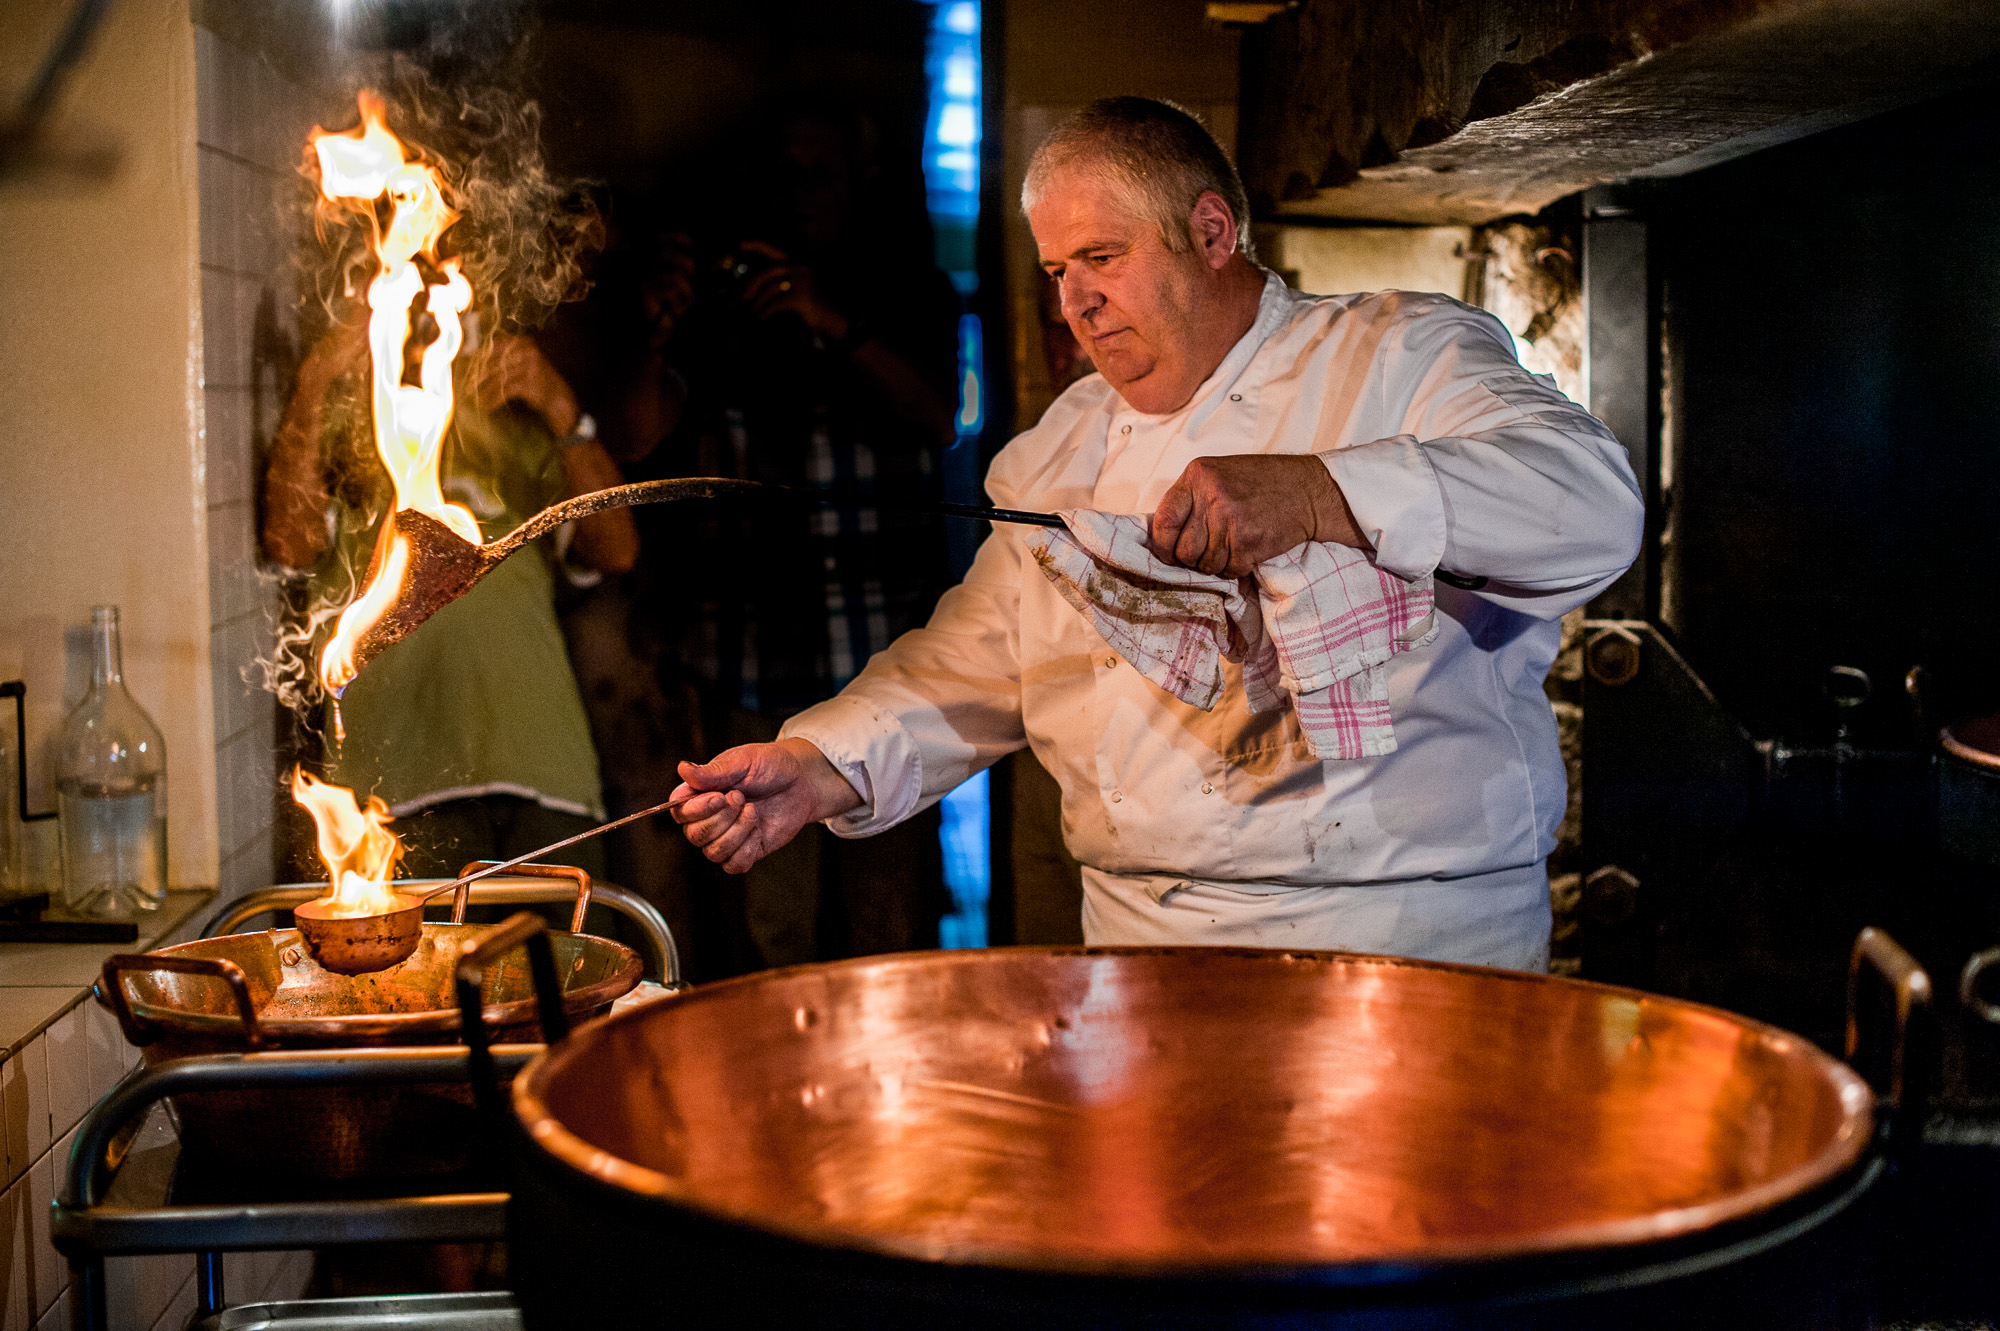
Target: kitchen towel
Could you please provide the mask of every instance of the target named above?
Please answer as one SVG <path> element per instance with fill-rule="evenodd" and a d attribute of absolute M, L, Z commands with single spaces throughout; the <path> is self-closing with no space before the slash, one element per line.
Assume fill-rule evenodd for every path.
<path fill-rule="evenodd" d="M 1060 513 L 1068 529 L 1039 528 L 1029 536 L 1029 548 L 1044 574 L 1114 650 L 1160 688 L 1205 711 L 1212 709 L 1223 688 L 1222 660 L 1240 662 L 1248 704 L 1253 713 L 1293 706 L 1307 740 L 1321 759 L 1350 759 L 1388 754 L 1397 747 L 1387 697 L 1387 663 L 1394 654 L 1424 646 L 1437 635 L 1431 576 L 1408 581 L 1380 570 L 1359 549 L 1311 541 L 1274 557 L 1240 580 L 1211 576 L 1163 562 L 1149 548 L 1147 518 L 1078 509 Z"/>

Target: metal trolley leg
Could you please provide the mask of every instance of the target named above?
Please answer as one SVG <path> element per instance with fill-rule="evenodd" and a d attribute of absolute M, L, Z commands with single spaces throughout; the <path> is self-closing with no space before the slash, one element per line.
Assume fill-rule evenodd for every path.
<path fill-rule="evenodd" d="M 203 1251 L 197 1254 L 197 1269 L 199 1314 L 204 1316 L 221 1311 L 226 1307 L 224 1257 L 220 1251 Z"/>
<path fill-rule="evenodd" d="M 72 1309 L 71 1331 L 105 1331 L 108 1327 L 108 1307 L 106 1297 L 104 1259 L 98 1256 L 82 1257 L 71 1256 L 70 1261 Z"/>

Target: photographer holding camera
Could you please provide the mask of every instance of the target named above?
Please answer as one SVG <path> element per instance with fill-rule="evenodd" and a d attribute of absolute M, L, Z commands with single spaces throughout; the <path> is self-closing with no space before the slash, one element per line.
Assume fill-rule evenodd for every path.
<path fill-rule="evenodd" d="M 935 518 L 913 515 L 899 501 L 939 498 L 940 455 L 953 442 L 958 296 L 935 266 L 915 154 L 899 178 L 878 150 L 876 127 L 867 116 L 808 109 L 783 118 L 758 151 L 742 154 L 746 179 L 709 197 L 743 201 L 739 217 L 711 223 L 699 241 L 672 236 L 644 289 L 654 338 L 682 391 L 674 425 L 646 474 L 731 476 L 824 490 L 828 501 L 812 509 L 767 504 L 642 510 L 652 623 L 674 649 L 699 702 L 701 751 L 772 739 L 787 717 L 834 694 L 896 636 L 923 623 L 951 577 L 942 529 Z M 885 838 L 845 843 L 819 828 L 742 879 L 718 879 L 697 909 L 726 903 L 730 955 L 718 973 L 934 945 L 945 902 L 935 812 Z"/>

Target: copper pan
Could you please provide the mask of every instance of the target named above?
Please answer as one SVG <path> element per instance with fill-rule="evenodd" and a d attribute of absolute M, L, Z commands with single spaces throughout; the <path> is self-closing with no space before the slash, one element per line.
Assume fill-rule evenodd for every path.
<path fill-rule="evenodd" d="M 453 993 L 453 975 L 464 943 L 486 931 L 481 925 L 424 922 L 418 947 L 406 960 L 379 972 L 350 976 L 323 969 L 294 928 L 210 938 L 108 960 L 95 992 L 150 1064 L 186 1056 L 254 1050 L 447 1044 L 459 1041 L 461 1017 Z M 202 1093 L 174 1099 L 184 1148 L 216 1163 L 334 1179 L 448 1172 L 465 1166 L 473 1125 L 469 1088 L 463 1085 L 350 1087 Z M 593 1019 L 638 984 L 644 966 L 636 953 L 615 941 L 573 932 L 551 935 L 566 1012 L 572 1023 Z M 525 956 L 517 951 L 487 969 L 482 987 L 483 1021 L 508 1043 L 541 1039 Z M 580 878 L 576 925 L 589 901 L 587 874 L 554 865 L 563 877 Z"/>
<path fill-rule="evenodd" d="M 1859 1077 L 1803 1039 L 1693 1003 L 1548 976 L 1357 955 L 1224 949 L 1019 949 L 903 955 L 771 972 L 709 986 L 581 1030 L 537 1059 L 514 1081 L 513 1106 L 538 1175 L 586 1215 L 585 1196 L 617 1197 L 621 1226 L 652 1214 L 679 1242 L 762 1243 L 811 1263 L 836 1253 L 945 1270 L 1000 1270 L 1025 1278 L 1238 1278 L 1257 1271 L 1383 1271 L 1573 1254 L 1674 1240 L 1756 1216 L 1848 1176 L 1871 1146 L 1872 1095 Z"/>

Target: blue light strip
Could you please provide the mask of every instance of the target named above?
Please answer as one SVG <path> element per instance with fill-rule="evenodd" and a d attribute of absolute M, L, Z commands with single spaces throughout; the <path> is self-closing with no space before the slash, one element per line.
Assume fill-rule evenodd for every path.
<path fill-rule="evenodd" d="M 933 16 L 926 61 L 930 98 L 923 161 L 937 263 L 967 302 L 978 292 L 977 239 L 980 204 L 982 129 L 981 6 L 979 0 L 938 0 Z M 942 947 L 983 947 L 987 942 L 987 905 L 990 895 L 990 818 L 987 775 L 982 772 L 945 796 L 941 806 L 945 879 L 953 899 L 953 911 L 939 922 Z M 975 437 L 985 428 L 986 404 L 982 324 L 977 314 L 965 312 L 958 325 L 959 407 L 954 423 L 959 442 L 946 462 L 977 469 Z M 976 490 L 976 479 L 969 471 L 960 482 Z"/>

